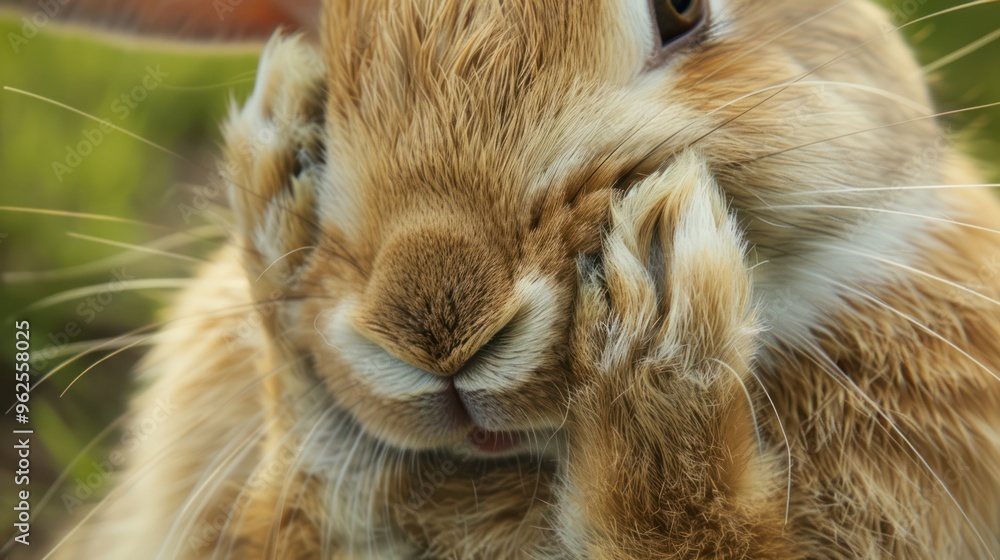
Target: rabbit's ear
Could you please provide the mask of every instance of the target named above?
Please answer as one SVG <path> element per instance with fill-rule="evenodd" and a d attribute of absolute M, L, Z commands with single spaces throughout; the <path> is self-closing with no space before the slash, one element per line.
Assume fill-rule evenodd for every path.
<path fill-rule="evenodd" d="M 29 12 L 43 12 L 47 17 L 62 21 L 77 22 L 122 32 L 182 40 L 257 40 L 266 38 L 279 27 L 287 31 L 315 31 L 322 0 L 0 0 L 0 6 L 12 5 Z"/>

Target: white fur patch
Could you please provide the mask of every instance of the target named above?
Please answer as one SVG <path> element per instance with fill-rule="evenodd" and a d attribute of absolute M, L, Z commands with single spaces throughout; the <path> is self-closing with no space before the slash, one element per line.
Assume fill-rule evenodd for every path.
<path fill-rule="evenodd" d="M 730 0 L 709 0 L 709 6 L 711 13 L 716 14 L 721 13 L 726 10 L 730 3 Z"/>
<path fill-rule="evenodd" d="M 340 305 L 322 332 L 327 343 L 338 351 L 343 359 L 350 364 L 352 377 L 367 386 L 373 394 L 397 400 L 409 400 L 425 395 L 439 393 L 448 389 L 448 381 L 398 359 L 388 353 L 378 345 L 361 335 L 351 324 L 350 305 Z"/>
<path fill-rule="evenodd" d="M 899 272 L 876 261 L 857 256 L 861 252 L 908 265 L 913 265 L 912 247 L 921 245 L 920 238 L 928 224 L 927 220 L 911 216 L 890 214 L 896 212 L 941 217 L 941 208 L 933 206 L 932 199 L 910 199 L 905 204 L 897 203 L 871 211 L 870 216 L 860 211 L 862 223 L 852 229 L 848 238 L 819 238 L 809 253 L 801 257 L 786 257 L 773 263 L 763 263 L 753 269 L 754 290 L 761 309 L 760 318 L 765 329 L 765 336 L 772 340 L 796 341 L 816 327 L 820 320 L 844 308 L 845 297 L 850 295 L 844 286 L 864 286 L 867 291 L 894 278 Z M 800 197 L 805 203 L 808 197 Z"/>
<path fill-rule="evenodd" d="M 507 392 L 528 382 L 532 375 L 550 355 L 557 336 L 556 322 L 560 313 L 556 291 L 550 279 L 535 275 L 521 279 L 515 287 L 514 296 L 520 308 L 508 326 L 508 331 L 492 342 L 467 370 L 455 377 L 455 386 L 462 391 Z"/>

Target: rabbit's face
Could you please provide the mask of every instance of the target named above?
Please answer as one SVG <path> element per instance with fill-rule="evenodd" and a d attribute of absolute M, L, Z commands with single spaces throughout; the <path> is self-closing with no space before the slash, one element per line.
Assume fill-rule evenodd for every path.
<path fill-rule="evenodd" d="M 326 3 L 322 49 L 296 40 L 273 41 L 264 57 L 254 96 L 228 128 L 228 160 L 251 280 L 259 299 L 289 298 L 272 330 L 309 361 L 309 370 L 372 436 L 398 446 L 423 450 L 462 443 L 473 433 L 472 447 L 487 452 L 523 450 L 532 435 L 559 428 L 574 385 L 563 359 L 580 255 L 597 254 L 608 202 L 684 151 L 697 151 L 738 209 L 748 214 L 747 231 L 766 258 L 793 257 L 827 233 L 834 237 L 852 217 L 795 210 L 763 212 L 750 208 L 783 202 L 788 194 L 844 182 L 856 187 L 884 183 L 884 177 L 898 175 L 919 145 L 901 150 L 893 145 L 900 132 L 870 134 L 851 140 L 878 159 L 877 171 L 821 143 L 799 150 L 800 145 L 909 117 L 906 105 L 860 88 L 794 85 L 809 70 L 808 80 L 857 81 L 887 88 L 885 94 L 925 101 L 918 76 L 903 48 L 894 41 L 864 49 L 865 63 L 822 65 L 879 33 L 880 15 L 866 2 L 761 1 L 750 4 L 724 1 L 683 3 L 707 11 L 672 44 L 662 46 L 663 28 L 648 0 L 517 0 L 493 2 L 359 0 Z M 261 130 L 273 130 L 275 138 L 261 143 Z M 806 239 L 799 224 L 809 224 L 813 237 Z"/>

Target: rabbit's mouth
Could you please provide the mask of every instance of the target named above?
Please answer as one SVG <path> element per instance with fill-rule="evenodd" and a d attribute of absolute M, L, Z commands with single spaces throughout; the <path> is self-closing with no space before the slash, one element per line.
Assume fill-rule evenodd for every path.
<path fill-rule="evenodd" d="M 482 458 L 502 458 L 520 455 L 530 455 L 545 456 L 556 452 L 557 445 L 552 444 L 557 429 L 549 422 L 530 422 L 526 424 L 524 419 L 518 420 L 512 410 L 518 408 L 515 404 L 507 402 L 502 396 L 463 391 L 450 384 L 448 389 L 442 391 L 434 401 L 438 406 L 430 407 L 414 406 L 411 410 L 416 416 L 426 419 L 434 428 L 453 427 L 444 431 L 450 434 L 441 433 L 434 439 L 443 438 L 447 443 L 430 444 L 431 448 L 455 453 L 461 455 L 472 455 Z M 415 429 L 410 432 L 411 436 L 418 437 Z"/>
<path fill-rule="evenodd" d="M 509 452 L 514 451 L 521 446 L 522 440 L 522 434 L 518 432 L 498 432 L 490 431 L 477 427 L 470 432 L 467 438 L 468 443 L 478 451 L 489 454 L 505 454 Z"/>
<path fill-rule="evenodd" d="M 412 450 L 436 450 L 460 447 L 462 452 L 491 458 L 529 452 L 545 443 L 564 415 L 565 382 L 557 353 L 563 330 L 561 306 L 564 300 L 554 280 L 534 273 L 515 284 L 512 309 L 499 329 L 456 369 L 437 368 L 437 363 L 424 364 L 398 343 L 407 338 L 390 329 L 395 323 L 370 328 L 358 319 L 360 304 L 349 299 L 332 309 L 318 314 L 314 321 L 316 363 L 338 405 L 353 415 L 370 434 L 389 445 Z"/>
<path fill-rule="evenodd" d="M 560 432 L 554 429 L 548 429 L 524 431 L 496 431 L 475 427 L 468 434 L 462 447 L 459 451 L 459 455 L 471 455 L 484 459 L 500 459 L 518 456 L 527 456 L 552 459 L 560 456 L 564 451 L 564 442 Z"/>

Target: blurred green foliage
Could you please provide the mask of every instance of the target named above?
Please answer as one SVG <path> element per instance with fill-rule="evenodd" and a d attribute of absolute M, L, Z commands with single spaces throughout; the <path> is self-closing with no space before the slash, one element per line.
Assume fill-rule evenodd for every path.
<path fill-rule="evenodd" d="M 927 71 L 928 79 L 938 99 L 938 106 L 941 111 L 951 111 L 1000 101 L 1000 5 L 992 4 L 962 9 L 907 26 L 903 30 L 916 50 Z M 1000 180 L 1000 109 L 993 108 L 954 115 L 946 118 L 969 153 L 982 161 L 986 170 L 995 182 Z M 969 0 L 880 0 L 893 17 L 903 21 L 912 21 L 966 4 Z"/>
<path fill-rule="evenodd" d="M 192 190 L 177 186 L 178 182 L 203 180 L 218 139 L 218 127 L 231 97 L 242 100 L 250 89 L 257 56 L 252 49 L 193 47 L 114 39 L 50 24 L 13 50 L 6 39 L 0 46 L 0 83 L 62 102 L 184 155 L 182 161 L 119 131 L 101 131 L 100 123 L 63 108 L 9 91 L 0 92 L 0 205 L 116 216 L 167 226 L 120 224 L 61 216 L 46 216 L 0 210 L 0 252 L 0 269 L 4 273 L 0 304 L 0 349 L 13 342 L 13 319 L 30 318 L 33 347 L 37 354 L 56 347 L 66 355 L 84 341 L 114 337 L 153 321 L 171 293 L 167 289 L 112 293 L 110 303 L 87 306 L 85 297 L 42 309 L 24 309 L 31 303 L 66 290 L 110 282 L 119 266 L 103 261 L 124 250 L 80 237 L 76 233 L 139 246 L 187 227 L 179 206 L 192 197 Z M 112 433 L 87 450 L 86 445 L 123 412 L 137 352 L 125 352 L 88 373 L 61 399 L 59 393 L 102 353 L 94 354 L 64 369 L 39 388 L 32 398 L 32 419 L 36 433 L 32 490 L 36 501 L 70 463 L 67 480 L 35 523 L 39 535 L 68 512 L 62 498 L 75 493 L 116 441 Z M 1000 44 L 993 42 L 930 73 L 944 109 L 962 108 L 1000 100 Z M 933 65 L 980 38 L 997 32 L 1000 6 L 981 6 L 914 25 L 905 30 L 925 63 Z M 996 162 L 1000 127 L 995 110 L 963 114 L 950 119 L 972 139 L 969 149 L 986 162 Z M 185 277 L 191 263 L 159 257 L 126 265 L 126 275 L 138 278 Z M 896 0 L 883 3 L 910 20 L 959 3 L 947 0 Z M 10 495 L 12 457 L 6 445 L 0 453 L 0 495 Z M 0 13 L 0 38 L 23 33 L 20 15 Z M 175 249 L 187 255 L 203 254 L 208 245 L 197 243 Z M 9 529 L 10 509 L 0 510 L 0 537 Z M 11 351 L 0 350 L 3 371 L 10 371 Z M 32 271 L 61 271 L 73 274 L 21 274 Z M 62 359 L 52 355 L 45 369 L 50 369 Z M 13 424 L 6 416 L 1 430 L 6 433 Z M 71 336 L 66 329 L 71 322 L 80 330 Z M 161 79 L 152 88 L 151 73 Z"/>
<path fill-rule="evenodd" d="M 42 373 L 54 367 L 90 340 L 109 339 L 156 320 L 157 311 L 169 300 L 170 290 L 119 291 L 105 290 L 46 308 L 26 309 L 30 304 L 66 290 L 115 282 L 120 278 L 184 278 L 192 266 L 182 259 L 148 258 L 127 265 L 109 260 L 126 249 L 84 239 L 79 235 L 141 245 L 196 224 L 185 223 L 180 204 L 190 204 L 195 190 L 177 182 L 203 180 L 212 160 L 220 122 L 231 98 L 244 99 L 251 87 L 257 58 L 255 49 L 185 47 L 102 37 L 81 31 L 47 25 L 14 52 L 7 41 L 10 33 L 25 36 L 19 14 L 0 16 L 0 83 L 64 103 L 184 155 L 183 161 L 94 120 L 34 98 L 9 91 L 0 92 L 0 205 L 116 216 L 165 226 L 122 224 L 60 216 L 47 216 L 0 210 L 0 268 L 4 281 L 0 293 L 1 344 L 13 347 L 13 320 L 27 318 L 31 323 L 33 354 Z M 90 490 L 99 495 L 106 488 L 87 482 L 116 440 L 114 433 L 104 438 L 92 449 L 83 451 L 88 443 L 123 412 L 137 351 L 115 357 L 87 374 L 62 399 L 59 394 L 89 365 L 107 352 L 92 354 L 54 375 L 31 396 L 31 421 L 37 435 L 32 452 L 32 493 L 36 504 L 65 466 L 75 462 L 65 484 L 36 519 L 33 531 L 39 539 L 69 509 L 62 503 Z M 0 496 L 13 496 L 11 468 L 16 463 L 7 444 L 0 451 Z M 204 253 L 207 245 L 181 237 L 177 252 L 192 255 Z M 9 533 L 11 509 L 0 510 L 0 537 Z M 3 371 L 11 372 L 12 348 L 0 350 Z M 4 396 L 11 394 L 13 375 L 3 375 Z M 14 426 L 9 415 L 4 418 L 3 434 Z"/>

